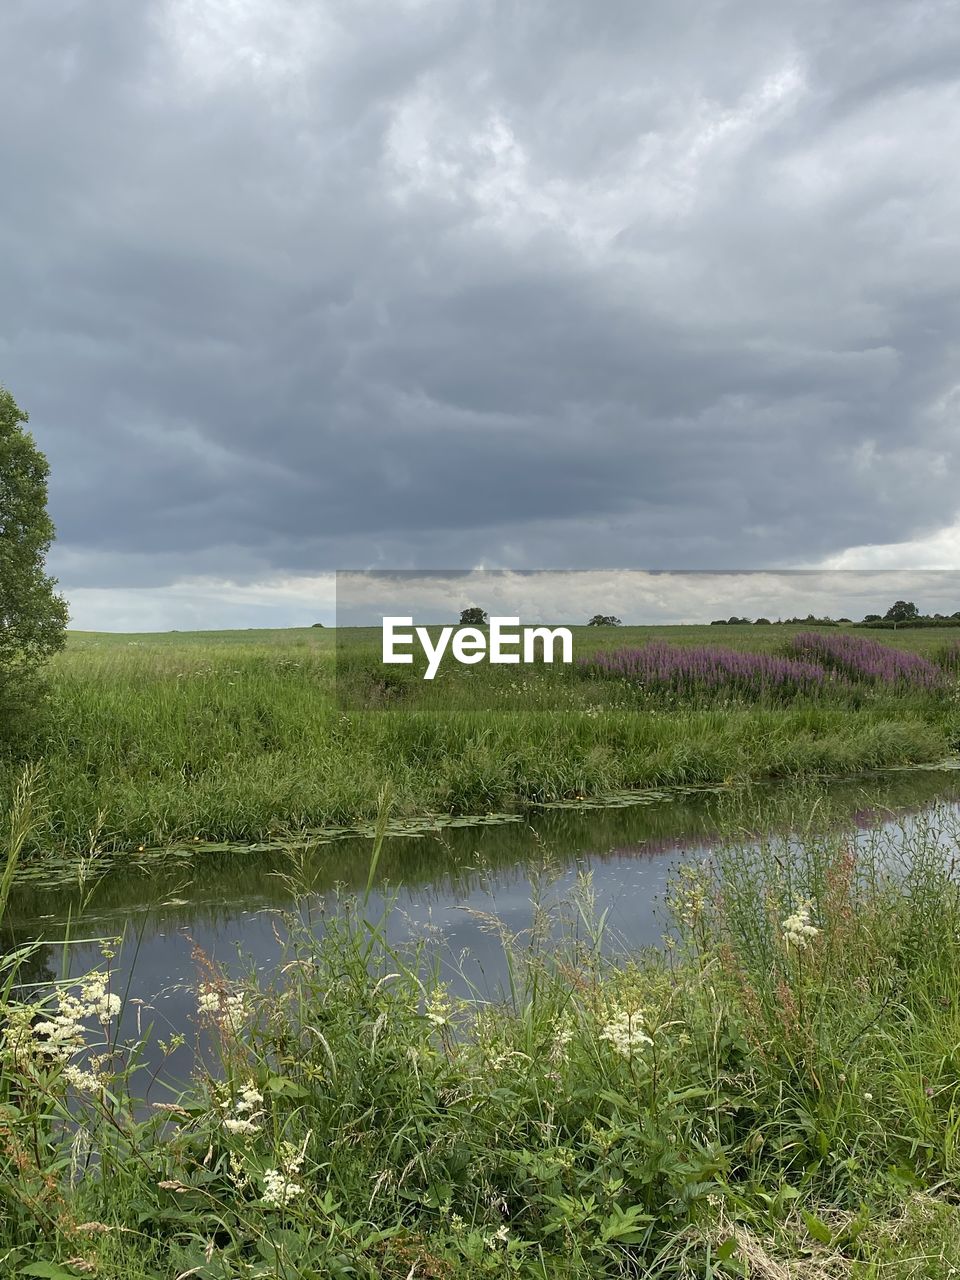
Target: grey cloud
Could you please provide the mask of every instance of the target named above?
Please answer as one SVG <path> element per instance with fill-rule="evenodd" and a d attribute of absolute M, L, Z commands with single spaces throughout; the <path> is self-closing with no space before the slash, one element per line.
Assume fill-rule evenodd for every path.
<path fill-rule="evenodd" d="M 192 6 L 181 0 L 141 7 L 116 0 L 8 0 L 0 17 L 0 132 L 6 187 L 0 214 L 0 375 L 26 407 L 52 465 L 58 565 L 66 588 L 153 585 L 208 573 L 249 581 L 352 564 L 741 565 L 808 563 L 855 545 L 913 539 L 955 518 L 956 411 L 936 408 L 952 387 L 960 289 L 956 172 L 960 15 L 954 3 L 610 3 L 298 3 Z"/>

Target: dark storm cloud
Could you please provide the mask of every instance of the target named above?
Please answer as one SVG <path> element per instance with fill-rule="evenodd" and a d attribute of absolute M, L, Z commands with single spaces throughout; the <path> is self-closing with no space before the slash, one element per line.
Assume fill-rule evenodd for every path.
<path fill-rule="evenodd" d="M 53 468 L 52 503 L 60 534 L 57 564 L 66 589 L 153 586 L 205 575 L 260 582 L 352 564 L 745 565 L 812 563 L 852 546 L 910 540 L 951 524 L 957 513 L 958 194 L 960 11 L 955 3 L 621 3 L 335 0 L 173 0 L 133 6 L 126 0 L 8 0 L 0 13 L 0 141 L 2 148 L 0 375 L 26 407 Z"/>

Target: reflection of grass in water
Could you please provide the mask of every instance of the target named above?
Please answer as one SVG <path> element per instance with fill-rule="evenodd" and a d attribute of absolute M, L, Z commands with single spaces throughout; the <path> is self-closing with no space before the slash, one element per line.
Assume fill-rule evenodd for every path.
<path fill-rule="evenodd" d="M 330 923 L 321 941 L 293 920 L 282 964 L 270 979 L 229 982 L 207 963 L 198 974 L 200 1019 L 214 1035 L 217 1080 L 202 1072 L 170 1111 L 139 1120 L 121 1062 L 93 1068 L 110 1074 L 110 1102 L 87 1084 L 67 1087 L 63 1072 L 6 1060 L 0 1090 L 17 1108 L 6 1112 L 0 1174 L 8 1211 L 0 1219 L 0 1243 L 11 1265 L 75 1258 L 121 1280 L 193 1273 L 199 1277 L 343 1275 L 461 1279 L 512 1274 L 525 1279 L 725 1276 L 942 1278 L 960 1264 L 955 1199 L 960 1108 L 956 1056 L 960 1032 L 960 893 L 943 854 L 944 834 L 957 847 L 956 824 L 943 833 L 920 821 L 904 836 L 879 833 L 854 846 L 844 834 L 806 835 L 787 861 L 778 841 L 726 845 L 704 871 L 688 870 L 674 885 L 677 944 L 664 954 L 605 956 L 588 884 L 560 911 L 568 926 L 554 947 L 555 921 L 539 909 L 534 934 L 521 945 L 490 920 L 505 945 L 513 985 L 504 1004 L 455 999 L 440 979 L 435 949 L 390 945 L 386 918 L 370 918 L 358 902 Z M 800 912 L 810 923 L 801 943 L 784 922 Z"/>
<path fill-rule="evenodd" d="M 510 868 L 537 865 L 545 849 L 564 866 L 581 855 L 601 864 L 608 856 L 654 857 L 735 837 L 807 829 L 812 819 L 820 830 L 882 820 L 887 813 L 915 810 L 935 801 L 960 798 L 960 775 L 921 771 L 828 783 L 788 782 L 743 789 L 660 797 L 655 803 L 595 809 L 549 809 L 529 815 L 526 821 L 450 826 L 418 836 L 385 837 L 380 855 L 379 881 L 404 886 L 435 897 L 464 896 Z M 200 921 L 215 923 L 233 918 L 239 910 L 284 905 L 293 896 L 326 896 L 343 887 L 347 892 L 362 890 L 370 871 L 370 840 L 346 837 L 318 845 L 291 833 L 286 850 L 255 853 L 244 849 L 171 852 L 163 857 L 104 859 L 87 871 L 90 909 L 109 931 L 121 919 L 149 914 L 154 924 L 169 927 Z M 59 868 L 47 858 L 29 870 L 38 879 L 22 879 L 12 895 L 10 927 L 23 936 L 34 936 L 41 917 L 64 919 L 82 900 L 74 863 L 67 858 Z"/>
<path fill-rule="evenodd" d="M 566 797 L 604 795 L 626 787 L 736 783 L 759 777 L 833 773 L 943 757 L 960 737 L 957 701 L 920 693 L 864 691 L 859 709 L 826 701 L 782 707 L 739 704 L 637 703 L 637 693 L 610 682 L 587 682 L 566 671 L 545 669 L 510 680 L 511 668 L 466 668 L 400 698 L 411 709 L 344 712 L 336 708 L 332 636 L 311 631 L 154 637 L 76 636 L 53 665 L 54 700 L 43 750 L 50 805 L 33 843 L 46 850 L 85 851 L 103 813 L 97 847 L 127 849 L 201 839 L 253 841 L 295 828 L 371 820 L 384 776 L 393 782 L 397 817 L 434 813 L 483 813 Z M 723 643 L 761 648 L 785 643 L 788 628 L 724 628 Z M 673 641 L 702 641 L 704 628 L 666 629 Z M 610 639 L 579 628 L 576 639 L 581 651 Z M 617 643 L 638 643 L 648 632 L 627 628 L 616 632 Z M 925 632 L 896 633 L 898 645 L 925 645 Z M 8 798 L 15 773 L 7 765 L 0 792 Z M 363 663 L 365 638 L 352 638 Z"/>

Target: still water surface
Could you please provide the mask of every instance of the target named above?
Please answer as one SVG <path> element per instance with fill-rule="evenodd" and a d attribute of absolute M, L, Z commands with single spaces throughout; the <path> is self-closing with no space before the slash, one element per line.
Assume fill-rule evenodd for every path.
<path fill-rule="evenodd" d="M 662 896 L 677 865 L 705 859 L 720 841 L 755 842 L 763 833 L 787 841 L 805 830 L 846 832 L 855 839 L 884 826 L 895 839 L 921 821 L 948 825 L 960 816 L 960 771 L 900 771 L 815 786 L 772 785 L 737 791 L 647 794 L 641 801 L 604 808 L 545 809 L 506 821 L 387 838 L 367 915 L 378 919 L 387 898 L 395 898 L 387 933 L 394 943 L 425 937 L 436 946 L 453 988 L 496 999 L 507 977 L 500 940 L 483 923 L 482 915 L 494 914 L 511 933 L 521 935 L 530 928 L 535 896 L 548 904 L 568 899 L 583 874 L 589 874 L 598 913 L 606 911 L 605 946 L 631 949 L 659 943 L 668 927 Z M 266 974 L 278 961 L 283 916 L 297 896 L 318 931 L 344 893 L 360 892 L 366 884 L 372 841 L 345 837 L 294 857 L 282 851 L 229 851 L 136 856 L 80 887 L 75 877 L 58 884 L 23 884 L 13 896 L 4 929 L 8 942 L 43 941 L 26 977 L 38 983 L 103 964 L 96 938 L 124 935 L 114 967 L 114 990 L 127 996 L 124 1033 L 152 1023 L 158 1036 L 184 1031 L 188 1043 L 167 1062 L 153 1098 L 188 1075 L 196 1046 L 196 947 L 227 972 L 253 967 Z"/>

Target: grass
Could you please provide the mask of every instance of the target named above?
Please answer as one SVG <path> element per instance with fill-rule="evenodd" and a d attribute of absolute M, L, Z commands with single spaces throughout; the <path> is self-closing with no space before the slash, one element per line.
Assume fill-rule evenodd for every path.
<path fill-rule="evenodd" d="M 331 921 L 319 942 L 303 909 L 285 921 L 285 959 L 273 975 L 229 978 L 198 954 L 197 1023 L 207 1047 L 189 1091 L 150 1115 L 138 1104 L 140 1048 L 117 1043 L 109 948 L 101 976 L 50 993 L 39 1007 L 17 1005 L 6 988 L 0 1090 L 0 1259 L 10 1276 L 293 1280 L 320 1276 L 453 1279 L 511 1275 L 532 1279 L 752 1277 L 756 1280 L 942 1280 L 960 1267 L 960 899 L 955 864 L 960 828 L 945 814 L 857 840 L 812 829 L 797 840 L 726 845 L 707 866 L 683 871 L 670 893 L 672 944 L 655 953 L 629 957 L 605 950 L 587 881 L 565 908 L 560 942 L 542 909 L 528 938 L 500 933 L 512 980 L 502 1003 L 454 999 L 440 979 L 440 954 L 427 945 L 393 950 L 362 896 Z M 786 920 L 798 913 L 809 923 L 801 945 Z"/>
<path fill-rule="evenodd" d="M 406 667 L 387 682 L 375 668 L 378 631 L 341 633 L 339 690 L 333 632 L 304 630 L 123 636 L 75 633 L 52 668 L 52 700 L 36 750 L 43 758 L 50 800 L 37 823 L 30 847 L 56 851 L 153 846 L 193 840 L 242 841 L 373 817 L 383 778 L 391 779 L 398 814 L 488 812 L 556 798 L 605 793 L 619 788 L 687 783 L 734 783 L 762 778 L 844 773 L 944 758 L 960 744 L 960 702 L 953 692 L 867 689 L 776 705 L 729 697 L 644 699 L 623 683 L 591 681 L 568 669 L 463 668 L 426 686 Z M 776 626 L 574 629 L 578 653 L 658 638 L 681 644 L 715 643 L 764 652 L 780 652 L 797 628 Z M 956 642 L 952 631 L 863 632 L 879 642 L 931 654 Z M 0 762 L 0 794 L 11 794 L 19 764 Z"/>

